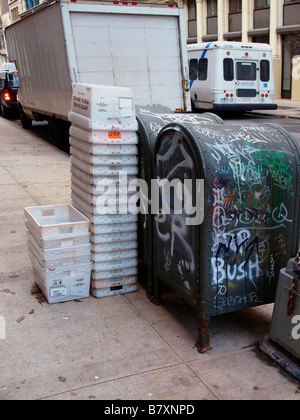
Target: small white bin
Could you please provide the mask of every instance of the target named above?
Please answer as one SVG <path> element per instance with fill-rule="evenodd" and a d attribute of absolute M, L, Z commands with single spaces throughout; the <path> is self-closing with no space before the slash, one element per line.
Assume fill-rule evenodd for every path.
<path fill-rule="evenodd" d="M 96 235 L 101 235 L 109 233 L 113 233 L 128 232 L 137 231 L 138 227 L 137 228 L 137 223 L 131 222 L 133 223 L 118 223 L 106 225 L 104 224 L 92 224 L 91 227 L 92 238 Z"/>
<path fill-rule="evenodd" d="M 70 136 L 85 142 L 89 144 L 98 145 L 138 145 L 138 134 L 134 131 L 124 131 L 121 129 L 119 138 L 111 138 L 109 130 L 100 130 L 94 131 L 96 130 L 90 131 L 86 130 L 79 126 L 75 126 L 73 123 L 70 128 Z"/>
<path fill-rule="evenodd" d="M 103 166 L 111 165 L 113 166 L 117 166 L 138 165 L 138 159 L 137 155 L 114 155 L 110 154 L 102 155 L 96 155 L 88 154 L 77 148 L 71 145 L 70 150 L 71 155 L 76 157 L 81 160 L 89 164 Z"/>
<path fill-rule="evenodd" d="M 90 164 L 78 158 L 71 154 L 71 164 L 85 172 L 93 176 L 119 176 L 120 171 L 127 172 L 127 175 L 138 175 L 138 165 L 130 163 L 129 164 L 119 165 L 118 164 L 112 165 L 106 164 L 108 165 L 96 165 Z"/>
<path fill-rule="evenodd" d="M 117 251 L 97 253 L 92 253 L 92 259 L 94 263 L 104 263 L 106 264 L 112 262 L 129 259 L 136 258 L 138 257 L 138 250 L 136 249 L 131 249 L 129 250 Z"/>
<path fill-rule="evenodd" d="M 58 237 L 58 238 L 43 239 L 37 234 L 32 225 L 27 221 L 25 221 L 26 229 L 26 233 L 27 237 L 28 237 L 36 242 L 38 247 L 45 250 L 48 249 L 56 249 L 60 248 L 61 249 L 68 248 L 72 246 L 85 246 L 91 243 L 91 237 L 90 233 L 76 237 L 72 236 L 68 237 L 68 236 L 62 238 Z"/>
<path fill-rule="evenodd" d="M 91 270 L 92 264 L 90 263 L 76 265 L 57 270 L 43 269 L 39 264 L 37 260 L 33 258 L 32 261 L 32 265 L 36 283 L 40 288 L 47 300 L 49 304 L 62 302 L 89 297 L 90 292 L 91 274 Z"/>
<path fill-rule="evenodd" d="M 138 238 L 137 231 L 131 231 L 133 232 L 128 231 L 130 232 L 109 233 L 101 235 L 92 235 L 91 239 L 92 243 L 97 244 L 110 243 L 124 241 L 136 241 Z"/>
<path fill-rule="evenodd" d="M 28 207 L 24 209 L 26 219 L 39 237 L 43 240 L 53 238 L 57 239 L 60 238 L 69 238 L 81 235 L 87 235 L 89 232 L 89 227 L 90 223 L 89 219 L 79 212 L 77 209 L 70 205 L 53 205 L 49 206 L 44 206 Z"/>
<path fill-rule="evenodd" d="M 79 139 L 74 137 L 70 137 L 69 140 L 71 146 L 81 150 L 87 154 L 98 155 L 104 156 L 102 155 L 122 155 L 120 156 L 127 155 L 138 155 L 138 149 L 137 145 L 133 144 L 134 145 L 128 144 L 100 144 L 88 143 Z"/>
<path fill-rule="evenodd" d="M 85 172 L 82 170 L 73 165 L 71 166 L 71 170 L 72 176 L 73 176 L 80 182 L 78 185 L 82 184 L 96 187 L 103 182 L 103 176 L 94 176 L 89 173 Z M 130 176 L 127 176 L 127 183 L 131 185 L 132 186 L 137 183 L 137 177 L 134 175 Z M 110 179 L 115 182 L 116 185 L 118 185 L 120 180 L 119 175 L 120 174 L 113 176 L 109 175 L 109 179 Z"/>
<path fill-rule="evenodd" d="M 104 272 L 108 272 L 105 274 L 109 275 L 109 272 L 116 270 L 122 269 L 126 270 L 128 268 L 134 268 L 138 266 L 138 259 L 136 258 L 126 258 L 128 259 L 116 260 L 118 261 L 102 262 L 93 262 L 93 270 L 96 272 L 102 272 L 100 273 L 104 274 Z M 95 254 L 92 254 L 92 259 Z"/>
<path fill-rule="evenodd" d="M 133 267 L 125 268 L 121 268 L 115 269 L 111 271 L 102 271 L 100 270 L 96 271 L 92 270 L 92 280 L 99 281 L 115 278 L 119 277 L 130 276 L 135 276 L 138 274 L 138 270 L 136 266 L 131 266 Z"/>
<path fill-rule="evenodd" d="M 95 289 L 100 289 L 114 287 L 122 285 L 133 284 L 137 283 L 137 276 L 122 276 L 124 277 L 120 277 L 104 280 L 96 281 L 92 280 L 92 288 Z"/>
<path fill-rule="evenodd" d="M 81 249 L 74 250 L 74 247 L 70 250 L 66 248 L 63 252 L 62 249 L 57 250 L 53 249 L 48 250 L 46 258 L 44 253 L 40 248 L 36 248 L 31 241 L 27 238 L 27 244 L 29 252 L 30 257 L 34 256 L 37 260 L 42 268 L 53 269 L 58 269 L 63 268 L 67 266 L 72 266 L 78 264 L 89 263 L 92 259 L 92 253 L 90 252 L 91 246 L 88 249 L 88 253 L 83 254 Z"/>
<path fill-rule="evenodd" d="M 138 290 L 138 285 L 136 284 L 131 284 L 129 285 L 121 285 L 113 287 L 96 289 L 92 288 L 92 295 L 97 298 L 109 296 L 114 296 L 134 292 Z"/>

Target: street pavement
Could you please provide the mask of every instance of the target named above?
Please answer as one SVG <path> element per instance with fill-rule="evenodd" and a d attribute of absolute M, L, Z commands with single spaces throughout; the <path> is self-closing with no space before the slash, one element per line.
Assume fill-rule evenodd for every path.
<path fill-rule="evenodd" d="M 70 157 L 39 138 L 32 132 L 24 130 L 13 122 L 0 118 L 0 236 L 0 338 L 0 400 L 103 400 L 126 405 L 126 400 L 169 401 L 191 401 L 195 404 L 202 400 L 300 400 L 300 384 L 283 369 L 274 364 L 260 349 L 258 344 L 269 332 L 273 309 L 273 305 L 266 305 L 212 318 L 211 331 L 212 350 L 204 354 L 198 353 L 195 346 L 197 335 L 197 314 L 172 291 L 165 289 L 163 306 L 155 306 L 147 299 L 144 282 L 140 280 L 138 291 L 122 295 L 98 298 L 90 297 L 81 300 L 49 305 L 39 294 L 34 285 L 34 279 L 26 245 L 24 207 L 39 205 L 71 203 Z M 300 118 L 300 104 L 281 101 L 278 112 L 283 117 Z"/>

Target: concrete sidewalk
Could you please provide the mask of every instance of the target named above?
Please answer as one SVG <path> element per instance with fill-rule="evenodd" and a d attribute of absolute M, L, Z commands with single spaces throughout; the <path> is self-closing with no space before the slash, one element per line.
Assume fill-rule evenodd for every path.
<path fill-rule="evenodd" d="M 70 203 L 70 165 L 69 156 L 59 151 L 36 136 L 11 122 L 0 118 L 0 227 L 1 231 L 0 254 L 0 320 L 2 324 L 0 339 L 0 399 L 29 400 L 37 399 L 86 400 L 186 400 L 245 399 L 300 400 L 300 384 L 285 372 L 273 364 L 258 348 L 259 340 L 269 333 L 273 304 L 212 318 L 211 337 L 212 350 L 204 355 L 198 353 L 194 344 L 197 337 L 197 314 L 186 304 L 182 304 L 174 292 L 168 291 L 163 295 L 165 301 L 162 306 L 155 306 L 147 299 L 144 286 L 140 282 L 138 292 L 98 299 L 91 297 L 82 300 L 50 305 L 36 292 L 25 236 L 24 207 L 34 205 Z"/>
<path fill-rule="evenodd" d="M 285 118 L 289 118 L 300 119 L 300 102 L 296 101 L 293 101 L 285 99 L 279 99 L 274 101 L 278 105 L 278 109 L 276 110 L 252 111 L 248 113 L 255 114 L 270 116 Z"/>

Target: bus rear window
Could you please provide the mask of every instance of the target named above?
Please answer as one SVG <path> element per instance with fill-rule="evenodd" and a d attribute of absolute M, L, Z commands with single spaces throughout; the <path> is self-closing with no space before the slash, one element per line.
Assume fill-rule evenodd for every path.
<path fill-rule="evenodd" d="M 198 59 L 190 59 L 189 64 L 189 79 L 191 80 L 195 80 L 197 79 L 198 71 Z"/>
<path fill-rule="evenodd" d="M 246 62 L 237 62 L 236 64 L 237 76 L 237 80 L 246 81 L 252 81 L 256 80 L 256 63 Z"/>
<path fill-rule="evenodd" d="M 269 82 L 270 78 L 270 64 L 269 60 L 261 60 L 260 65 L 260 78 L 262 82 Z"/>
<path fill-rule="evenodd" d="M 234 77 L 234 73 L 233 60 L 230 58 L 225 58 L 223 62 L 223 70 L 224 80 L 227 81 L 233 81 Z"/>
<path fill-rule="evenodd" d="M 208 60 L 205 58 L 203 58 L 199 60 L 199 66 L 198 79 L 201 80 L 207 80 L 207 74 Z"/>

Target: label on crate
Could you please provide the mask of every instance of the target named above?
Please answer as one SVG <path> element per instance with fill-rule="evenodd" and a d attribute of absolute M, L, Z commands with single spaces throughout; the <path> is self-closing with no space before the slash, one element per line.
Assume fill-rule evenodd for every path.
<path fill-rule="evenodd" d="M 121 133 L 118 131 L 109 131 L 108 134 L 109 139 L 121 139 Z"/>
<path fill-rule="evenodd" d="M 67 291 L 66 287 L 62 286 L 58 287 L 52 287 L 50 290 L 50 296 L 53 297 L 67 296 Z"/>

